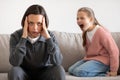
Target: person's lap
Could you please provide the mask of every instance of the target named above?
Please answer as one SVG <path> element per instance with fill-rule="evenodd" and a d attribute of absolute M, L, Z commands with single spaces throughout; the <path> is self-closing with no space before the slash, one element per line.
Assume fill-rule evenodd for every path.
<path fill-rule="evenodd" d="M 33 79 L 38 80 L 65 80 L 65 74 L 64 70 L 62 66 L 56 66 L 52 67 L 48 67 L 38 70 L 37 72 L 33 71 L 28 71 L 28 72 L 24 70 L 20 67 L 13 67 L 9 73 L 8 76 L 9 80 L 35 80 Z"/>
<path fill-rule="evenodd" d="M 71 66 L 68 70 L 69 73 L 72 74 L 73 74 L 74 70 L 75 69 L 84 63 L 86 62 L 83 60 L 81 60 L 77 62 Z"/>
<path fill-rule="evenodd" d="M 98 61 L 93 60 L 87 61 L 82 60 L 82 61 L 77 62 L 77 63 L 69 68 L 69 73 L 76 76 L 84 77 L 88 77 L 101 76 L 105 76 L 107 71 L 109 71 L 109 66 L 105 65 L 102 63 Z"/>
<path fill-rule="evenodd" d="M 65 80 L 65 72 L 62 66 L 55 66 L 53 67 L 52 67 L 42 70 L 42 74 L 41 71 L 38 76 L 38 80 L 61 80 Z M 44 78 L 45 79 L 43 79 L 43 78 Z"/>

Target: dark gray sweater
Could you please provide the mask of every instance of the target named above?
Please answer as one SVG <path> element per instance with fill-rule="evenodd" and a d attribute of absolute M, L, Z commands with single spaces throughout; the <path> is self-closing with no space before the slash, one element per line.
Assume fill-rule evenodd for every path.
<path fill-rule="evenodd" d="M 33 44 L 32 45 L 30 41 L 29 40 L 29 39 L 22 38 L 21 35 L 22 37 L 22 32 L 23 32 L 21 28 L 20 30 L 18 30 L 12 34 L 11 33 L 10 40 L 10 56 L 9 60 L 12 65 L 15 66 L 20 66 L 26 69 L 36 69 L 44 67 L 51 66 L 60 65 L 62 62 L 62 58 L 63 58 L 59 48 L 57 42 L 53 33 L 49 31 L 48 31 L 51 37 L 52 38 L 50 38 L 46 40 L 45 39 L 43 36 L 40 36 L 38 40 Z"/>

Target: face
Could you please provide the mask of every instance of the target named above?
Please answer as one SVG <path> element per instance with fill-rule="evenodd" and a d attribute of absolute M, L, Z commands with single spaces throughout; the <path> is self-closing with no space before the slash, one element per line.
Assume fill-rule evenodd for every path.
<path fill-rule="evenodd" d="M 77 23 L 81 29 L 82 31 L 86 31 L 90 26 L 91 22 L 91 18 L 89 17 L 88 17 L 87 13 L 83 12 L 84 11 L 79 11 L 77 14 Z"/>
<path fill-rule="evenodd" d="M 31 38 L 34 38 L 40 35 L 40 31 L 41 32 L 43 28 L 42 27 L 42 23 L 43 15 L 41 15 L 37 14 L 39 15 L 31 14 L 28 16 L 28 33 Z"/>

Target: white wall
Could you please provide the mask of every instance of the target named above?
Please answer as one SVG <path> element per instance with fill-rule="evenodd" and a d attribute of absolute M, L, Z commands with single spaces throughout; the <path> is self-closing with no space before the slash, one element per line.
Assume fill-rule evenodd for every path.
<path fill-rule="evenodd" d="M 74 32 L 76 33 L 81 32 L 81 31 L 76 23 L 76 13 L 79 8 L 85 6 L 89 7 L 93 9 L 97 18 L 99 22 L 111 31 L 114 32 L 120 32 L 120 12 L 120 0 L 58 0 L 60 1 L 56 0 L 0 0 L 0 34 L 7 34 L 11 33 L 20 28 L 21 28 L 21 20 L 24 13 L 29 6 L 33 4 L 38 4 L 42 5 L 45 9 L 48 15 L 50 22 L 49 29 L 52 30 L 67 32 Z"/>

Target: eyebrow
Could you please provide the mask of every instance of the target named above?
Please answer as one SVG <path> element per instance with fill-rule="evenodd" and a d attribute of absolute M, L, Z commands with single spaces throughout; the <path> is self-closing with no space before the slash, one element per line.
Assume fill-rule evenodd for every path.
<path fill-rule="evenodd" d="M 41 23 L 43 22 L 38 22 L 28 21 L 28 23 Z"/>

